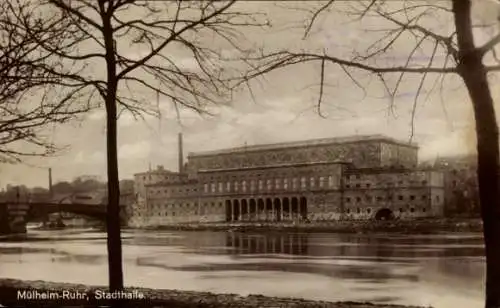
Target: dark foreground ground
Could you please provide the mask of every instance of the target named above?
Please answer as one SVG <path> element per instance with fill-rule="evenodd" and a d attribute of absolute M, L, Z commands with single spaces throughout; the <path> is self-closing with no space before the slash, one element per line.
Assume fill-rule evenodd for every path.
<path fill-rule="evenodd" d="M 256 295 L 251 295 L 244 297 L 232 294 L 217 294 L 200 292 L 169 290 L 159 290 L 140 288 L 127 288 L 121 296 L 126 297 L 134 297 L 136 299 L 124 300 L 119 307 L 146 307 L 199 308 L 232 307 L 236 308 L 253 307 L 263 308 L 280 307 L 299 307 L 310 308 L 314 307 L 335 308 L 417 308 L 413 306 L 379 305 L 367 303 L 307 301 L 299 299 L 268 297 Z M 111 293 L 102 293 L 108 290 L 104 287 L 37 281 L 24 281 L 8 279 L 0 279 L 0 304 L 6 307 L 93 307 L 106 306 L 117 302 L 117 300 L 104 300 L 95 298 L 103 295 L 112 297 Z M 36 296 L 41 297 L 45 294 L 55 299 L 23 300 L 22 297 Z M 80 297 L 80 300 L 63 300 L 63 296 L 70 297 Z M 113 296 L 119 296 L 116 292 Z"/>
<path fill-rule="evenodd" d="M 482 232 L 482 223 L 480 219 L 474 218 L 452 218 L 444 219 L 439 219 L 396 220 L 388 221 L 377 221 L 373 220 L 365 221 L 345 221 L 325 222 L 303 223 L 279 223 L 281 222 L 268 223 L 264 222 L 260 223 L 204 223 L 172 225 L 168 226 L 149 227 L 145 229 L 158 230 L 197 231 L 224 231 L 247 232 L 284 232 L 323 233 L 393 233 L 416 234 L 429 234 L 439 232 Z"/>

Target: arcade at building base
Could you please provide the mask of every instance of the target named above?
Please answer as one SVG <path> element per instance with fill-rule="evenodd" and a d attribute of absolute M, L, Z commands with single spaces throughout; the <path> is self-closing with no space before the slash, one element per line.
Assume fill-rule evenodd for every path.
<path fill-rule="evenodd" d="M 190 210 L 182 213 L 177 208 L 177 216 L 167 212 L 153 213 L 157 215 L 131 215 L 128 226 L 136 228 L 147 227 L 157 227 L 184 224 L 229 223 L 253 223 L 257 224 L 282 223 L 300 224 L 305 223 L 347 221 L 390 220 L 412 220 L 418 218 L 429 218 L 441 216 L 439 208 L 424 211 L 417 208 L 403 208 L 398 205 L 382 204 L 375 206 L 356 209 L 346 208 L 334 203 L 318 203 L 311 197 L 312 202 L 308 203 L 308 197 L 287 197 L 283 198 L 263 198 L 226 200 L 224 207 L 222 202 L 218 203 L 214 202 L 214 207 L 209 210 L 212 212 L 199 215 L 200 211 Z"/>

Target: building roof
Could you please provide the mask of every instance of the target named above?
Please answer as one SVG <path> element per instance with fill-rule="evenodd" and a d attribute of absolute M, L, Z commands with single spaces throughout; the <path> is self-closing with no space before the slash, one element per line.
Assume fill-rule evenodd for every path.
<path fill-rule="evenodd" d="M 390 143 L 413 148 L 418 148 L 418 144 L 414 143 L 410 144 L 406 142 L 401 141 L 382 135 L 366 135 L 364 136 L 336 137 L 332 138 L 313 139 L 301 141 L 278 143 L 258 145 L 245 146 L 212 151 L 190 152 L 187 157 L 210 156 L 214 155 L 227 154 L 240 153 L 255 152 L 269 150 L 314 146 L 336 144 L 366 142 L 381 141 L 381 142 Z"/>
<path fill-rule="evenodd" d="M 180 175 L 184 175 L 177 172 L 172 171 L 165 169 L 154 169 L 152 170 L 145 171 L 143 172 L 135 173 L 134 176 L 146 175 L 151 174 L 163 174 Z"/>
<path fill-rule="evenodd" d="M 474 167 L 477 165 L 477 156 L 471 155 L 455 155 L 457 156 L 441 157 L 437 158 L 434 163 L 434 167 L 456 167 L 460 166 L 465 167 L 465 166 Z"/>
<path fill-rule="evenodd" d="M 201 173 L 208 173 L 227 172 L 234 171 L 238 172 L 241 171 L 260 170 L 282 168 L 288 168 L 308 166 L 327 165 L 331 165 L 335 164 L 342 165 L 348 165 L 352 163 L 348 161 L 336 160 L 334 161 L 324 161 L 314 162 L 292 163 L 276 164 L 272 164 L 261 166 L 244 166 L 232 168 L 205 169 L 200 169 L 196 172 Z"/>

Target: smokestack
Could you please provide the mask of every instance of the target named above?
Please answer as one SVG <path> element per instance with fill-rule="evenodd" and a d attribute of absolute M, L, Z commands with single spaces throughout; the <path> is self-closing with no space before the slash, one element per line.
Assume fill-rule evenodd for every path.
<path fill-rule="evenodd" d="M 53 191 L 52 176 L 52 170 L 50 167 L 48 171 L 49 181 L 49 192 L 51 199 L 53 195 Z"/>
<path fill-rule="evenodd" d="M 179 133 L 178 136 L 178 167 L 179 173 L 182 173 L 184 171 L 183 165 L 184 167 L 183 160 L 183 146 L 182 133 Z"/>

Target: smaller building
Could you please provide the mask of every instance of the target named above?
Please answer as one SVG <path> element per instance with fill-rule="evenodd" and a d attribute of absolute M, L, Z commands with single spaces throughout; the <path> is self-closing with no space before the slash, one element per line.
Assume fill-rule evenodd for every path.
<path fill-rule="evenodd" d="M 443 176 L 441 172 L 430 169 L 416 169 L 392 168 L 388 169 L 378 168 L 348 170 L 345 174 L 343 186 L 345 190 L 345 218 L 359 219 L 380 218 L 391 215 L 397 218 L 413 218 L 433 216 L 442 216 L 444 201 Z M 384 208 L 391 211 L 380 211 L 373 218 L 374 211 L 379 209 Z"/>
<path fill-rule="evenodd" d="M 446 201 L 445 206 L 445 214 L 448 216 L 474 216 L 480 214 L 478 183 L 477 178 L 477 156 L 471 155 L 465 156 L 445 157 L 437 159 L 433 167 L 437 170 L 442 171 L 444 175 L 445 197 Z"/>
<path fill-rule="evenodd" d="M 166 170 L 163 166 L 159 165 L 156 169 L 145 172 L 134 174 L 134 181 L 135 183 L 134 188 L 135 192 L 133 196 L 129 195 L 128 202 L 132 201 L 128 207 L 129 224 L 133 226 L 142 226 L 146 224 L 164 224 L 181 218 L 178 217 L 192 217 L 192 212 L 181 206 L 170 211 L 170 215 L 167 215 L 165 211 L 160 211 L 158 202 L 170 199 L 184 199 L 189 191 L 195 192 L 197 188 L 190 184 L 187 174 Z"/>

